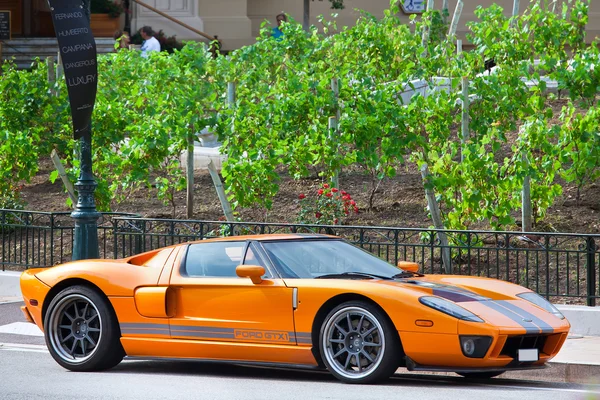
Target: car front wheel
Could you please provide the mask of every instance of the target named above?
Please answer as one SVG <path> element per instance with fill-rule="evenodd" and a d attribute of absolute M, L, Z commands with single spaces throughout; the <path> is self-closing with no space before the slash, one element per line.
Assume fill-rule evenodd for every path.
<path fill-rule="evenodd" d="M 108 301 L 94 290 L 86 286 L 72 286 L 61 291 L 51 302 L 45 316 L 44 327 L 46 344 L 52 357 L 64 368 L 74 371 L 96 371 L 115 367 L 122 359 L 125 354 L 121 345 L 117 319 L 111 306 Z"/>
<path fill-rule="evenodd" d="M 350 301 L 342 304 L 333 309 L 324 320 L 320 333 L 320 351 L 324 362 L 328 370 L 337 378 L 346 383 L 374 383 L 390 377 L 398 367 L 400 358 L 400 343 L 394 327 L 385 315 L 374 305 L 361 301 Z"/>

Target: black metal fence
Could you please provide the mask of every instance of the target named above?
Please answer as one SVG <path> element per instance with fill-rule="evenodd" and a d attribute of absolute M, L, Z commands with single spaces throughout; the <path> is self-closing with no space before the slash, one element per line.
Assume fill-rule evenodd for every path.
<path fill-rule="evenodd" d="M 453 274 L 483 276 L 501 279 L 527 287 L 556 302 L 595 304 L 600 295 L 598 284 L 600 272 L 600 235 L 504 232 L 490 231 L 460 231 L 381 227 L 302 225 L 287 224 L 151 219 L 109 214 L 99 223 L 100 253 L 103 258 L 118 258 L 173 244 L 220 236 L 273 233 L 322 233 L 340 236 L 394 264 L 401 260 L 414 261 L 420 264 L 424 273 L 443 273 L 450 269 Z M 67 213 L 58 214 L 0 210 L 1 267 L 23 268 L 56 264 L 70 260 L 73 226 Z M 439 235 L 443 232 L 448 238 L 449 246 L 440 246 Z M 442 251 L 447 251 L 450 266 L 443 266 Z"/>

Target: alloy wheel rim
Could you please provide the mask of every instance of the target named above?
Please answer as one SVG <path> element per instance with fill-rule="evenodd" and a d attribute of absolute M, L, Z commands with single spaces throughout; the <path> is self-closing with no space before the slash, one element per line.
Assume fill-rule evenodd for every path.
<path fill-rule="evenodd" d="M 358 379 L 366 377 L 375 371 L 381 362 L 385 351 L 385 339 L 382 327 L 376 317 L 366 310 L 358 307 L 348 307 L 339 310 L 328 320 L 323 337 L 324 354 L 332 368 L 339 374 L 350 379 Z"/>
<path fill-rule="evenodd" d="M 98 349 L 98 345 L 102 339 L 102 321 L 98 309 L 90 299 L 83 295 L 77 294 L 72 294 L 62 299 L 54 308 L 50 317 L 49 326 L 49 337 L 51 346 L 57 355 L 63 360 L 71 364 L 79 364 L 83 363 L 93 356 Z"/>

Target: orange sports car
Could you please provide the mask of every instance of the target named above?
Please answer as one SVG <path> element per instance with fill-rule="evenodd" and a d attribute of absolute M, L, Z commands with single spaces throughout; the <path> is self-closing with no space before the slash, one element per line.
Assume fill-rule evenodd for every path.
<path fill-rule="evenodd" d="M 419 274 L 417 264 L 402 262 L 394 266 L 345 241 L 333 236 L 289 234 L 228 237 L 174 245 L 120 260 L 84 260 L 44 269 L 26 270 L 21 278 L 25 317 L 43 330 L 50 353 L 61 366 L 74 371 L 93 371 L 115 367 L 125 357 L 180 358 L 325 368 L 342 381 L 350 383 L 368 383 L 386 379 L 402 366 L 415 371 L 453 371 L 466 377 L 489 378 L 508 370 L 540 368 L 559 352 L 571 326 L 554 306 L 532 291 L 517 285 L 493 279 L 461 276 Z"/>

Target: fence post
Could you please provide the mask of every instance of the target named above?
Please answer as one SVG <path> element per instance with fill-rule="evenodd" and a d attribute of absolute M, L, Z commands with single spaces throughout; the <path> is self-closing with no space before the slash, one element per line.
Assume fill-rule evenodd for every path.
<path fill-rule="evenodd" d="M 587 306 L 593 307 L 596 305 L 596 301 L 595 297 L 597 293 L 596 284 L 596 245 L 593 237 L 588 237 L 586 242 L 587 256 Z"/>
<path fill-rule="evenodd" d="M 445 229 L 441 219 L 441 214 L 433 191 L 429 186 L 429 174 L 428 165 L 424 164 L 421 169 L 421 173 L 423 180 L 429 210 L 432 216 L 435 228 L 439 230 L 437 233 L 440 239 L 441 252 L 445 273 L 450 274 L 452 273 L 452 269 L 449 245 L 446 233 L 443 230 Z"/>
<path fill-rule="evenodd" d="M 118 237 L 117 233 L 118 229 L 118 222 L 117 218 L 113 218 L 113 258 L 116 259 L 118 258 Z"/>

